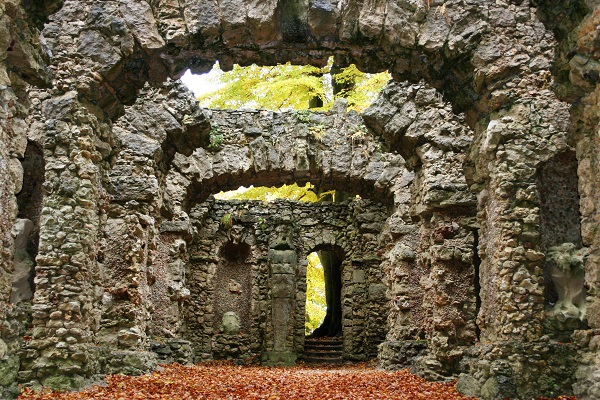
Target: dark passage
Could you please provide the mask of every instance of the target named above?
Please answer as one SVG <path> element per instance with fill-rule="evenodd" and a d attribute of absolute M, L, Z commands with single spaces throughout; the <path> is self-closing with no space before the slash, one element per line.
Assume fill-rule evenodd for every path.
<path fill-rule="evenodd" d="M 323 267 L 325 279 L 325 294 L 326 298 L 327 312 L 323 322 L 311 335 L 311 337 L 332 337 L 341 335 L 342 329 L 341 287 L 341 261 L 333 252 L 327 251 L 318 251 L 319 258 Z"/>

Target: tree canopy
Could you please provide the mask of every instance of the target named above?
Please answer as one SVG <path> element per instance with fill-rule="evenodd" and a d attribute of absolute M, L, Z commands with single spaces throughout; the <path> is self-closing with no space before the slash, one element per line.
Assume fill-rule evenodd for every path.
<path fill-rule="evenodd" d="M 241 187 L 236 190 L 225 192 L 221 192 L 215 195 L 215 198 L 225 200 L 235 199 L 236 200 L 259 200 L 268 202 L 277 199 L 286 199 L 295 201 L 312 202 L 316 202 L 332 198 L 334 191 L 329 191 L 321 193 L 316 192 L 314 185 L 308 183 L 304 186 L 299 186 L 296 183 L 288 185 L 285 184 L 279 187 Z"/>
<path fill-rule="evenodd" d="M 342 97 L 348 100 L 349 108 L 361 112 L 372 102 L 391 77 L 389 73 L 367 74 L 362 72 L 354 65 L 340 69 L 338 73 L 332 75 L 333 56 L 326 67 L 320 68 L 308 65 L 302 66 L 293 65 L 289 63 L 272 66 L 260 67 L 256 65 L 244 67 L 235 64 L 231 71 L 223 72 L 216 62 L 211 73 L 218 89 L 199 96 L 198 100 L 203 107 L 227 109 L 252 108 L 266 109 L 276 111 L 288 109 L 300 110 L 309 108 L 309 104 L 316 99 L 323 105 L 315 110 L 327 110 L 332 107 L 335 98 Z M 339 92 L 334 94 L 333 82 L 342 88 Z"/>

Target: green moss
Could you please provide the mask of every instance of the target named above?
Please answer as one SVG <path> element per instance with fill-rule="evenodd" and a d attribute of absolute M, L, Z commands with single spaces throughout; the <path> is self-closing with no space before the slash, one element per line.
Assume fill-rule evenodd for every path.
<path fill-rule="evenodd" d="M 85 385 L 85 380 L 82 376 L 77 376 L 53 375 L 43 379 L 41 384 L 45 387 L 49 387 L 55 390 L 70 391 L 79 389 Z"/>
<path fill-rule="evenodd" d="M 0 361 L 0 386 L 8 386 L 15 382 L 19 368 L 19 358 L 15 356 L 9 357 Z"/>

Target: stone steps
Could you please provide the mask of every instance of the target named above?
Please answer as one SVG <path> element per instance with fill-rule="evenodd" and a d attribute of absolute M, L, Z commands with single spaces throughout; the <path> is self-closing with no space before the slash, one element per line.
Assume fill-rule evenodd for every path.
<path fill-rule="evenodd" d="M 308 338 L 305 340 L 304 361 L 309 364 L 339 364 L 343 363 L 343 342 L 341 339 L 329 338 L 322 339 Z"/>

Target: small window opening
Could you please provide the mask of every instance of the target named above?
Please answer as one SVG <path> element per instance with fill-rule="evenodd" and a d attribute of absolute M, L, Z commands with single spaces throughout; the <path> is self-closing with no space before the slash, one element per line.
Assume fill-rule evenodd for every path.
<path fill-rule="evenodd" d="M 223 245 L 221 249 L 220 254 L 225 260 L 232 262 L 243 262 L 249 257 L 251 250 L 250 246 L 246 242 L 236 243 L 229 241 Z"/>

